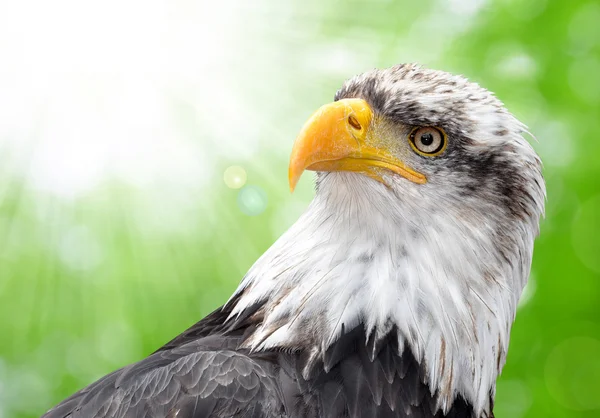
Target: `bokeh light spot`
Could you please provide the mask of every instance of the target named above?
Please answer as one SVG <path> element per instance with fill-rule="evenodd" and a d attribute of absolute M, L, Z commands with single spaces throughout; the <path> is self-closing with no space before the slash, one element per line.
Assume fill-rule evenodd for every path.
<path fill-rule="evenodd" d="M 568 33 L 571 43 L 571 51 L 576 54 L 580 54 L 588 52 L 592 47 L 600 42 L 600 32 L 598 29 L 598 22 L 600 22 L 600 4 L 594 2 L 590 2 L 580 6 L 574 14 L 570 21 Z"/>
<path fill-rule="evenodd" d="M 85 338 L 81 340 L 73 342 L 68 349 L 65 355 L 65 360 L 66 370 L 74 377 L 83 383 L 92 381 L 102 369 L 102 363 L 96 348 L 88 344 L 89 338 Z"/>
<path fill-rule="evenodd" d="M 525 414 L 532 404 L 532 397 L 530 389 L 528 388 L 526 384 L 519 380 L 500 380 L 497 385 L 496 393 L 497 395 L 494 411 L 495 416 L 502 417 L 519 418 L 525 415 Z"/>
<path fill-rule="evenodd" d="M 600 236 L 598 232 L 600 229 L 600 194 L 583 203 L 578 212 L 573 222 L 572 231 L 572 244 L 578 257 L 586 267 L 600 273 Z"/>
<path fill-rule="evenodd" d="M 566 167 L 570 166 L 575 156 L 574 146 L 575 142 L 572 136 L 572 129 L 566 124 L 556 120 L 541 120 L 531 131 L 536 133 L 536 138 L 540 141 L 534 144 L 536 150 L 540 155 L 545 166 Z"/>
<path fill-rule="evenodd" d="M 58 249 L 60 259 L 70 268 L 77 271 L 88 271 L 98 266 L 103 258 L 100 245 L 95 237 L 87 227 L 83 226 L 76 226 L 68 229 L 61 239 Z"/>
<path fill-rule="evenodd" d="M 569 84 L 574 93 L 583 100 L 592 104 L 600 103 L 600 79 L 597 74 L 600 74 L 600 60 L 592 56 L 588 56 L 574 61 L 569 68 Z"/>
<path fill-rule="evenodd" d="M 530 55 L 522 52 L 518 52 L 509 55 L 503 58 L 497 65 L 497 71 L 503 75 L 516 78 L 525 78 L 533 76 L 537 72 L 537 67 L 536 63 Z"/>
<path fill-rule="evenodd" d="M 230 188 L 234 189 L 238 189 L 244 186 L 248 177 L 244 168 L 240 166 L 230 166 L 225 170 L 223 178 L 226 185 Z"/>
<path fill-rule="evenodd" d="M 97 342 L 100 356 L 108 363 L 116 366 L 128 363 L 132 361 L 139 355 L 138 336 L 135 330 L 125 322 L 121 322 L 106 326 L 97 336 Z"/>
<path fill-rule="evenodd" d="M 600 408 L 600 398 L 597 392 L 597 384 L 600 380 L 600 341 L 591 337 L 581 336 L 570 338 L 557 345 L 547 358 L 545 369 L 545 377 L 547 386 L 552 396 L 562 405 L 570 409 L 582 411 L 587 410 L 592 410 Z"/>
<path fill-rule="evenodd" d="M 535 76 L 538 71 L 538 65 L 535 60 L 530 54 L 526 46 L 515 40 L 493 44 L 490 47 L 486 57 L 485 64 L 489 72 L 494 74 L 500 79 L 505 80 L 506 78 L 521 79 L 527 79 Z"/>
<path fill-rule="evenodd" d="M 50 399 L 48 389 L 41 375 L 34 369 L 22 366 L 18 366 L 9 370 L 8 380 L 11 384 L 5 386 L 6 392 L 3 396 L 7 398 L 8 407 L 15 411 L 10 411 L 12 416 L 12 412 L 18 412 L 27 416 L 36 416 L 39 411 L 46 408 Z M 23 394 L 28 394 L 28 396 L 23 396 Z"/>
<path fill-rule="evenodd" d="M 267 205 L 267 197 L 266 193 L 261 187 L 251 185 L 253 186 L 247 186 L 240 190 L 237 199 L 238 205 L 243 213 L 250 216 L 255 216 L 261 214 L 265 209 Z"/>

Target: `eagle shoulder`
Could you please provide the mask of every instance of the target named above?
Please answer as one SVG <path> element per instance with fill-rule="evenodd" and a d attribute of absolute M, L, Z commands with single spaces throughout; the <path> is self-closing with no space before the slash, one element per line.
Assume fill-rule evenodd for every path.
<path fill-rule="evenodd" d="M 41 417 L 45 418 L 213 418 L 241 416 L 252 418 L 281 417 L 283 409 L 276 379 L 276 365 L 269 359 L 251 355 L 246 351 L 236 349 L 241 337 L 235 334 L 218 333 L 220 312 L 216 311 L 147 358 L 109 374 L 73 395 Z"/>

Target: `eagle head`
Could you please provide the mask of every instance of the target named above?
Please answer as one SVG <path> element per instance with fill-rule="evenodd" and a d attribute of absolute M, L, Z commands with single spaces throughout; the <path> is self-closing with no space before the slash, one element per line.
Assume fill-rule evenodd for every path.
<path fill-rule="evenodd" d="M 308 351 L 315 361 L 348 330 L 362 325 L 369 340 L 377 341 L 394 334 L 400 351 L 409 349 L 422 367 L 432 393 L 438 393 L 439 407 L 445 410 L 459 394 L 480 412 L 490 410 L 495 390 L 495 381 L 503 366 L 518 301 L 529 275 L 534 241 L 544 208 L 545 188 L 538 156 L 523 136 L 528 131 L 492 93 L 462 77 L 410 64 L 366 72 L 345 82 L 335 96 L 335 101 L 320 108 L 306 123 L 293 146 L 289 169 L 290 185 L 293 189 L 304 170 L 316 171 L 316 195 L 304 214 L 250 269 L 236 293 L 233 317 L 259 305 L 259 322 L 245 343 L 251 350 L 284 349 Z"/>

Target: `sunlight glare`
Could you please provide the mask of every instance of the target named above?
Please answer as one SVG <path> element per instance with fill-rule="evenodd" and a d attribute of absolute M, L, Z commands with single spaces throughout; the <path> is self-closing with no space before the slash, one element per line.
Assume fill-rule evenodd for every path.
<path fill-rule="evenodd" d="M 96 3 L 61 0 L 54 2 L 30 0 L 6 5 L 0 14 L 0 55 L 4 58 L 0 73 L 0 108 L 3 118 L 0 128 L 0 144 L 31 154 L 30 163 L 20 166 L 22 176 L 36 188 L 63 196 L 73 196 L 87 191 L 113 176 L 143 188 L 166 175 L 201 183 L 210 177 L 212 166 L 201 161 L 204 153 L 199 147 L 206 138 L 198 138 L 180 129 L 176 110 L 169 106 L 170 100 L 189 102 L 194 108 L 199 100 L 206 103 L 206 96 L 230 95 L 236 103 L 236 92 L 221 91 L 235 74 L 229 69 L 226 54 L 232 54 L 240 39 L 235 30 L 244 27 L 236 1 L 224 3 L 210 1 L 174 3 L 163 1 L 110 1 Z M 207 132 L 219 130 L 223 121 L 208 118 L 203 121 Z M 248 140 L 240 135 L 227 135 L 235 141 Z M 203 97 L 195 97 L 200 89 Z"/>

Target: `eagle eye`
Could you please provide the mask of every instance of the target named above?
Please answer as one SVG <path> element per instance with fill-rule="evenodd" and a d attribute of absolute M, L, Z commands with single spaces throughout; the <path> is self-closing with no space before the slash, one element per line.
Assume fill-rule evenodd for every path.
<path fill-rule="evenodd" d="M 445 150 L 447 143 L 447 138 L 445 133 L 441 129 L 433 127 L 418 127 L 413 130 L 409 136 L 409 141 L 414 151 L 421 155 L 431 157 L 439 155 Z"/>

